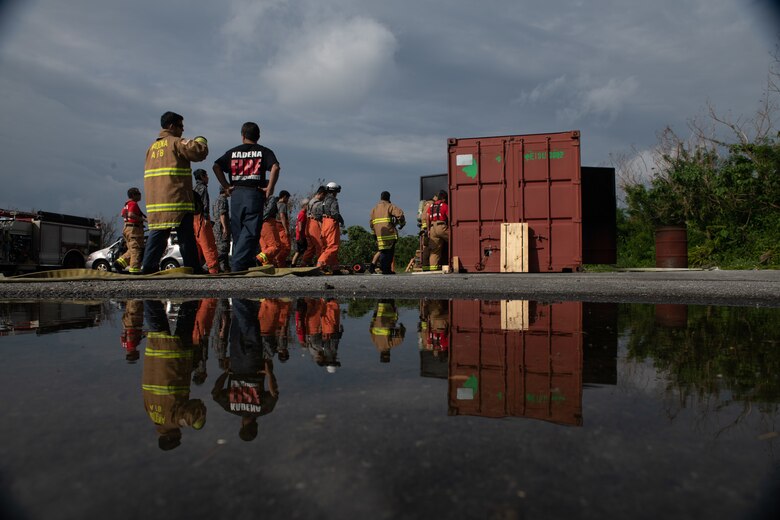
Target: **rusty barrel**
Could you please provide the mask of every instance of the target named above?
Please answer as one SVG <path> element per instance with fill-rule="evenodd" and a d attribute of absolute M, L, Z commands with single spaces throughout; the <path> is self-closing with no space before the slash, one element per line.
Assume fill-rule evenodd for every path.
<path fill-rule="evenodd" d="M 688 268 L 687 235 L 687 228 L 684 226 L 666 226 L 656 228 L 655 237 L 656 267 L 661 268 Z"/>

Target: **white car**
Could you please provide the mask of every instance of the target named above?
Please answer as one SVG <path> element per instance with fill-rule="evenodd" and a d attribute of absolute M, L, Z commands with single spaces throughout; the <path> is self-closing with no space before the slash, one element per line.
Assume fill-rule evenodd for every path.
<path fill-rule="evenodd" d="M 103 271 L 115 271 L 114 262 L 127 250 L 124 238 L 120 238 L 106 248 L 94 252 L 87 257 L 85 264 L 85 268 Z M 180 253 L 179 247 L 175 233 L 172 233 L 168 240 L 168 245 L 162 256 L 160 264 L 160 269 L 165 270 L 177 268 L 183 265 L 183 260 Z"/>

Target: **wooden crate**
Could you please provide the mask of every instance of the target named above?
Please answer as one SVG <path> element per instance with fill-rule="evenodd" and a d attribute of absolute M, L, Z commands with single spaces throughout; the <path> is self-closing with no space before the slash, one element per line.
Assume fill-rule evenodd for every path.
<path fill-rule="evenodd" d="M 529 272 L 529 232 L 527 223 L 501 223 L 500 248 L 500 272 Z"/>

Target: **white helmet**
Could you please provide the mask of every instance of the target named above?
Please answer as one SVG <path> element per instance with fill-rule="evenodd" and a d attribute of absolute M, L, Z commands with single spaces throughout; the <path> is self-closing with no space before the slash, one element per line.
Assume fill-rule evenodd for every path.
<path fill-rule="evenodd" d="M 337 193 L 341 191 L 341 187 L 340 185 L 336 183 L 331 181 L 332 182 L 327 183 L 325 187 L 329 191 L 335 192 Z"/>

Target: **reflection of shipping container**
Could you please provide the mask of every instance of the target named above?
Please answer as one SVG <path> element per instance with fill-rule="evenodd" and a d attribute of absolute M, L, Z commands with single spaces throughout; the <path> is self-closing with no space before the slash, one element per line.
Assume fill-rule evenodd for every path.
<path fill-rule="evenodd" d="M 618 307 L 618 303 L 605 303 L 583 302 L 583 385 L 617 385 Z"/>
<path fill-rule="evenodd" d="M 86 303 L 50 302 L 0 302 L 0 336 L 33 333 L 40 335 L 65 330 L 91 327 L 99 325 L 103 314 L 101 303 Z"/>
<path fill-rule="evenodd" d="M 96 219 L 47 212 L 27 213 L 4 210 L 0 210 L 0 267 L 5 271 L 30 271 L 42 268 L 60 267 L 67 268 L 84 268 L 86 256 L 100 247 L 101 234 L 99 223 Z"/>
<path fill-rule="evenodd" d="M 609 168 L 580 168 L 580 135 L 578 131 L 557 133 L 460 139 L 449 139 L 448 144 L 450 215 L 450 258 L 458 257 L 461 269 L 468 271 L 501 272 L 500 257 L 501 223 L 527 223 L 529 228 L 528 259 L 530 272 L 555 272 L 579 270 L 583 262 L 615 263 L 615 207 L 614 170 Z M 585 194 L 596 200 L 583 201 Z"/>
<path fill-rule="evenodd" d="M 449 394 L 449 410 L 451 415 L 475 415 L 487 417 L 528 417 L 568 425 L 582 425 L 583 317 L 583 303 L 569 302 L 551 304 L 533 303 L 517 306 L 495 301 L 476 301 L 456 300 L 451 302 Z M 513 309 L 522 309 L 527 315 L 516 319 L 509 319 L 505 314 Z M 508 323 L 523 323 L 522 327 L 504 328 Z"/>

